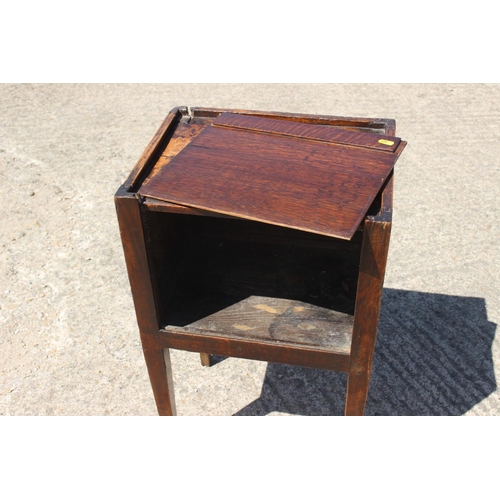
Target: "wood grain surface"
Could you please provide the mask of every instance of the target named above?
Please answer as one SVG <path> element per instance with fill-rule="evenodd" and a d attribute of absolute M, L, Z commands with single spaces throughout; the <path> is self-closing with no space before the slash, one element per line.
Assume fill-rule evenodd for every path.
<path fill-rule="evenodd" d="M 216 313 L 186 326 L 187 330 L 205 332 L 210 335 L 216 335 L 273 341 L 324 348 L 334 352 L 349 354 L 352 334 L 353 316 L 299 301 L 267 297 L 252 296 Z"/>
<path fill-rule="evenodd" d="M 351 239 L 375 197 L 392 170 L 393 166 L 405 144 L 402 140 L 395 152 L 323 142 L 212 125 L 205 129 L 156 174 L 154 178 L 138 191 L 141 195 L 183 205 L 344 239 Z M 272 124 L 273 120 L 259 119 Z"/>
<path fill-rule="evenodd" d="M 358 132 L 330 126 L 288 121 L 284 120 L 267 118 L 229 113 L 223 113 L 218 118 L 213 121 L 213 125 L 260 132 L 264 132 L 273 134 L 349 145 L 367 147 L 384 151 L 394 152 L 402 139 L 393 136 L 379 135 L 368 132 Z"/>
<path fill-rule="evenodd" d="M 211 354 L 348 372 L 346 415 L 363 415 L 369 383 L 391 223 L 393 166 L 406 144 L 396 137 L 392 120 L 360 120 L 330 117 L 319 117 L 216 110 L 208 109 L 202 115 L 177 113 L 171 123 L 167 120 L 133 175 L 133 183 L 116 194 L 117 210 L 145 357 L 159 414 L 176 414 L 169 348 L 200 352 L 203 366 L 211 366 Z M 136 195 L 125 191 L 141 183 Z"/>

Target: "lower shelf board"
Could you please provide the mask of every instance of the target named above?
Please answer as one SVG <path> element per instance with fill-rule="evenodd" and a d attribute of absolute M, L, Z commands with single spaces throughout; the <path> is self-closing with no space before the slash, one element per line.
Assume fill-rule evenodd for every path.
<path fill-rule="evenodd" d="M 251 296 L 215 313 L 180 328 L 174 327 L 177 332 L 184 331 L 193 333 L 249 340 L 266 341 L 292 345 L 310 347 L 349 355 L 352 336 L 353 316 L 296 300 L 256 296 Z M 172 327 L 165 326 L 167 330 Z"/>

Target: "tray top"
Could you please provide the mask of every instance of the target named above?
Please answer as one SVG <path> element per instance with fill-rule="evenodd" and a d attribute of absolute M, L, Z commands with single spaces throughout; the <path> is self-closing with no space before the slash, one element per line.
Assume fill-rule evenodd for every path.
<path fill-rule="evenodd" d="M 394 166 L 406 143 L 395 137 L 343 129 L 327 125 L 320 125 L 229 113 L 222 113 L 168 163 L 146 184 L 137 193 L 148 197 L 210 211 L 350 240 Z"/>

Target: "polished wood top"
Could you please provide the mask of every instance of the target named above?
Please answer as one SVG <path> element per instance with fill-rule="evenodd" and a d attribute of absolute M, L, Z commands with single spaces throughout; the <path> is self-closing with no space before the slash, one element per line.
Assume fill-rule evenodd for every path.
<path fill-rule="evenodd" d="M 387 178 L 406 143 L 395 137 L 343 129 L 328 125 L 318 125 L 264 117 L 222 113 L 138 190 L 139 194 L 147 197 L 214 212 L 345 239 L 352 237 Z"/>
<path fill-rule="evenodd" d="M 293 122 L 281 119 L 276 119 L 230 113 L 223 113 L 212 123 L 216 126 L 234 128 L 251 131 L 268 133 L 290 137 L 294 137 L 349 145 L 362 146 L 380 150 L 394 152 L 401 142 L 400 138 L 385 135 L 383 136 L 370 133 L 348 130 L 330 126 L 297 122 Z"/>

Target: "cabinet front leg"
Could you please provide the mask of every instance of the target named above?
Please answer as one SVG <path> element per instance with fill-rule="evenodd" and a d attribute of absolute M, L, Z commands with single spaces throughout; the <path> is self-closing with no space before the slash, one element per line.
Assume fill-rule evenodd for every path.
<path fill-rule="evenodd" d="M 354 317 L 353 336 L 351 348 L 345 411 L 345 415 L 363 415 L 366 403 L 373 357 L 374 353 L 381 302 L 391 226 L 390 222 L 366 220 L 364 227 L 363 242 L 362 244 L 356 303 Z"/>
<path fill-rule="evenodd" d="M 150 379 L 157 407 L 159 416 L 176 416 L 176 411 L 170 355 L 169 349 L 155 348 L 148 348 L 143 350 Z"/>

